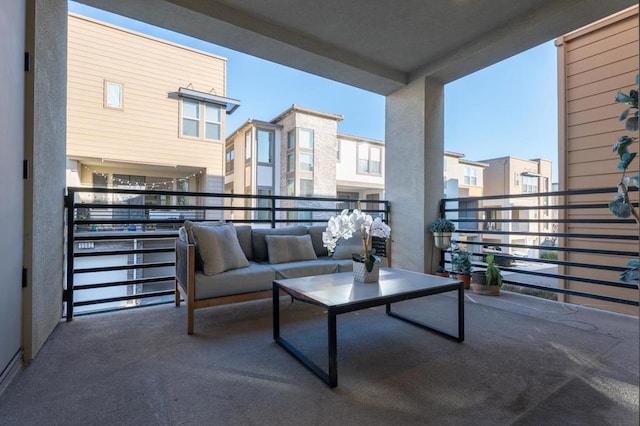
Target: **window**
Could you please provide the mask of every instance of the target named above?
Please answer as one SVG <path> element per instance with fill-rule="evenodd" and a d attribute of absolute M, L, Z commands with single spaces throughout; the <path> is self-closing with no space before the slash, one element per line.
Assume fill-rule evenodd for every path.
<path fill-rule="evenodd" d="M 299 161 L 300 165 L 299 166 L 301 171 L 313 171 L 313 153 L 303 152 L 302 151 L 299 155 Z"/>
<path fill-rule="evenodd" d="M 523 175 L 522 178 L 523 188 L 522 192 L 525 193 L 537 193 L 538 191 L 538 180 L 537 176 L 533 176 Z"/>
<path fill-rule="evenodd" d="M 235 149 L 233 144 L 232 144 L 228 146 L 226 150 L 225 165 L 226 174 L 231 174 L 234 170 Z"/>
<path fill-rule="evenodd" d="M 307 179 L 300 179 L 300 196 L 312 196 L 313 194 L 313 180 Z"/>
<path fill-rule="evenodd" d="M 340 151 L 341 145 L 340 140 L 336 140 L 335 146 L 336 156 L 336 160 L 339 161 L 340 161 Z"/>
<path fill-rule="evenodd" d="M 295 170 L 295 153 L 289 153 L 287 156 L 287 172 L 294 172 Z"/>
<path fill-rule="evenodd" d="M 104 92 L 104 107 L 108 108 L 119 109 L 123 109 L 123 85 L 119 83 L 109 82 L 111 81 L 105 81 Z"/>
<path fill-rule="evenodd" d="M 270 131 L 261 129 L 257 129 L 257 161 L 260 163 L 272 164 L 273 150 L 274 140 L 275 136 L 273 131 Z"/>
<path fill-rule="evenodd" d="M 182 135 L 190 137 L 199 137 L 199 123 L 200 113 L 199 102 L 188 99 L 182 99 Z"/>
<path fill-rule="evenodd" d="M 295 194 L 295 181 L 292 179 L 288 179 L 287 182 L 286 195 L 289 196 L 294 196 Z"/>
<path fill-rule="evenodd" d="M 257 207 L 262 208 L 271 208 L 271 199 L 263 199 L 259 198 L 257 201 Z M 257 212 L 257 219 L 262 220 L 270 220 L 271 216 L 271 211 L 265 211 L 261 210 Z M 261 195 L 266 196 L 272 195 L 272 190 L 264 188 L 262 189 L 258 188 L 257 195 Z"/>
<path fill-rule="evenodd" d="M 300 148 L 313 149 L 314 147 L 314 134 L 313 130 L 307 129 L 300 129 L 299 132 L 299 144 Z"/>
<path fill-rule="evenodd" d="M 358 163 L 357 172 L 363 174 L 374 174 L 378 175 L 381 174 L 381 149 L 378 147 L 373 147 L 365 143 L 358 144 Z"/>
<path fill-rule="evenodd" d="M 459 201 L 459 219 L 476 219 L 476 212 L 469 209 L 477 208 L 477 202 L 473 201 Z M 458 224 L 458 229 L 474 230 L 478 227 L 477 223 L 475 222 L 460 221 Z"/>
<path fill-rule="evenodd" d="M 465 167 L 464 170 L 464 184 L 469 185 L 477 185 L 477 177 L 478 171 L 476 168 L 470 167 Z"/>
<path fill-rule="evenodd" d="M 205 104 L 205 139 L 216 140 L 220 140 L 221 126 L 221 109 L 219 106 L 210 104 Z"/>
<path fill-rule="evenodd" d="M 251 161 L 252 153 L 251 131 L 247 131 L 245 134 L 245 162 L 249 163 Z"/>
<path fill-rule="evenodd" d="M 287 133 L 287 149 L 291 149 L 295 148 L 295 130 L 292 130 Z"/>
<path fill-rule="evenodd" d="M 515 172 L 514 175 L 514 186 L 519 186 L 519 180 L 520 174 L 517 172 Z"/>
<path fill-rule="evenodd" d="M 206 140 L 221 140 L 221 121 L 222 111 L 220 106 L 191 99 L 183 98 L 181 102 L 182 124 L 181 135 L 187 137 L 200 138 L 202 134 Z M 201 117 L 205 118 L 201 123 Z"/>

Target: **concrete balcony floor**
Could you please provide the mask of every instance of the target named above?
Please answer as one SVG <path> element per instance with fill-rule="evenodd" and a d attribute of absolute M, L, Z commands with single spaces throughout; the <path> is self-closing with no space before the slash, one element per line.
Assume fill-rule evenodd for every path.
<path fill-rule="evenodd" d="M 186 335 L 186 308 L 162 306 L 81 317 L 59 325 L 36 359 L 15 377 L 0 397 L 0 425 L 134 424 L 139 425 L 217 424 L 224 425 L 422 424 L 525 425 L 637 425 L 639 416 L 639 323 L 637 318 L 505 292 L 499 298 L 466 294 L 466 341 L 458 343 L 386 316 L 382 307 L 338 316 L 338 388 L 330 389 L 272 341 L 271 300 L 264 300 L 196 311 L 196 335 Z M 282 333 L 318 363 L 326 364 L 326 320 L 323 310 L 284 298 L 281 302 Z M 455 295 L 439 295 L 397 304 L 396 310 L 455 332 Z"/>

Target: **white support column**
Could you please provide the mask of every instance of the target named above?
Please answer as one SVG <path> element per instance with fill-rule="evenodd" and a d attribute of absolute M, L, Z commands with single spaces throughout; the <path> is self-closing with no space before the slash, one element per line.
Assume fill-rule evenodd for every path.
<path fill-rule="evenodd" d="M 427 227 L 439 214 L 439 201 L 443 198 L 444 114 L 444 85 L 440 82 L 429 78 L 415 81 L 386 97 L 386 128 L 385 141 L 386 171 L 385 192 L 391 204 L 392 249 L 393 267 L 422 272 L 433 272 L 438 265 L 440 251 L 433 246 L 433 238 Z"/>

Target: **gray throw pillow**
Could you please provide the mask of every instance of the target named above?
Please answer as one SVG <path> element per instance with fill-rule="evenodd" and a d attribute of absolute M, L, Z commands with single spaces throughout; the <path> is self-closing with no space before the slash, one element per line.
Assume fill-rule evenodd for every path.
<path fill-rule="evenodd" d="M 352 254 L 362 254 L 363 248 L 362 238 L 360 233 L 356 231 L 350 239 L 343 239 L 339 240 L 332 256 L 334 260 L 352 259 Z"/>
<path fill-rule="evenodd" d="M 301 236 L 289 236 L 267 235 L 265 237 L 268 253 L 269 263 L 274 264 L 317 259 L 310 235 L 306 234 Z"/>
<path fill-rule="evenodd" d="M 298 236 L 307 234 L 307 226 L 289 226 L 291 227 L 275 228 L 264 228 L 252 229 L 252 237 L 253 259 L 256 261 L 268 261 L 268 254 L 265 237 L 267 235 L 298 235 Z"/>
<path fill-rule="evenodd" d="M 202 261 L 202 270 L 205 275 L 215 275 L 230 270 L 249 266 L 249 263 L 239 243 L 236 233 L 235 227 L 231 224 L 220 224 L 216 226 L 194 225 L 192 228 L 193 233 L 198 242 L 199 251 Z"/>

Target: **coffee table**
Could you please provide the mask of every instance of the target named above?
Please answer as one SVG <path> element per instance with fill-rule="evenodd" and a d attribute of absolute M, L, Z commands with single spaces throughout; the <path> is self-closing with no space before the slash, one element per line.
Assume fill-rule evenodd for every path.
<path fill-rule="evenodd" d="M 295 358 L 332 388 L 337 386 L 337 342 L 336 317 L 340 314 L 382 305 L 386 305 L 386 314 L 393 317 L 460 342 L 464 342 L 464 291 L 462 282 L 454 279 L 391 268 L 381 268 L 379 283 L 366 283 L 354 282 L 352 273 L 348 272 L 289 279 L 273 280 L 273 339 Z M 280 290 L 284 291 L 296 300 L 325 308 L 327 312 L 328 330 L 328 371 L 324 370 L 280 335 L 280 315 L 279 308 Z M 402 301 L 451 291 L 458 291 L 457 318 L 458 316 L 457 336 L 392 311 L 391 304 Z"/>

